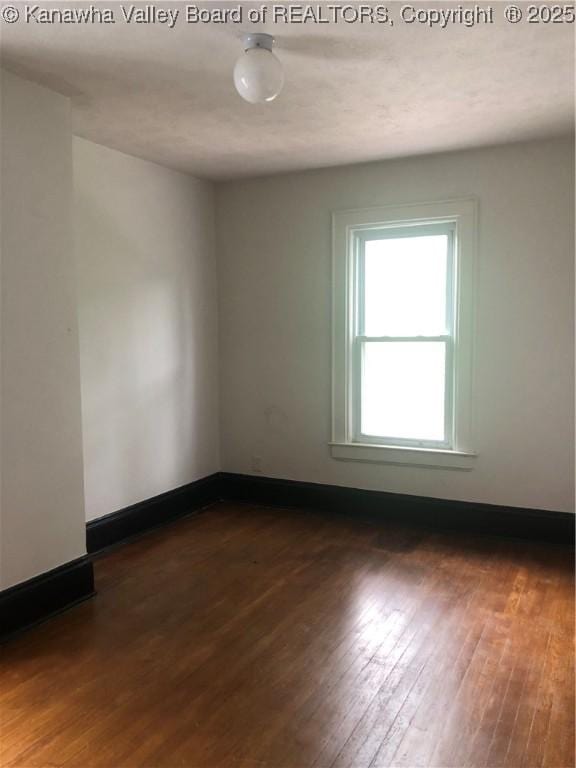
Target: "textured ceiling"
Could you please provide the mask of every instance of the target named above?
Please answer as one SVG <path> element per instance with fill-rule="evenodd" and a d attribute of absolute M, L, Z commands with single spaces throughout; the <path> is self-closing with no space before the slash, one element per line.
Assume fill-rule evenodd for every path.
<path fill-rule="evenodd" d="M 75 134 L 137 156 L 204 177 L 218 179 L 265 174 L 514 141 L 567 132 L 573 129 L 574 77 L 574 27 L 568 24 L 511 24 L 503 21 L 503 4 L 494 2 L 494 24 L 474 26 L 450 25 L 444 29 L 401 23 L 398 16 L 403 3 L 388 3 L 394 26 L 364 23 L 249 24 L 246 18 L 249 7 L 260 7 L 262 3 L 242 3 L 242 24 L 187 24 L 185 3 L 156 3 L 156 8 L 181 11 L 173 30 L 162 24 L 126 24 L 120 11 L 130 3 L 93 3 L 97 8 L 114 10 L 116 24 L 42 24 L 23 21 L 24 4 L 12 3 L 22 9 L 20 22 L 0 26 L 2 61 L 7 68 L 71 97 Z M 283 93 L 271 104 L 255 106 L 243 102 L 233 89 L 232 68 L 241 51 L 240 32 L 251 29 L 271 32 L 277 36 L 277 54 L 285 66 L 286 81 Z M 88 3 L 40 3 L 41 8 L 88 8 Z M 238 3 L 203 3 L 204 7 L 238 8 Z M 457 4 L 446 2 L 433 7 L 455 8 Z"/>

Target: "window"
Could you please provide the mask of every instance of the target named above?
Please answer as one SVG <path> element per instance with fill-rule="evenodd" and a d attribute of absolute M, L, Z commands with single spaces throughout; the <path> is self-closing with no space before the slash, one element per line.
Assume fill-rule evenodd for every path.
<path fill-rule="evenodd" d="M 471 469 L 473 465 L 470 428 L 472 341 L 472 271 L 475 207 L 471 200 L 445 203 L 334 213 L 334 339 L 333 362 L 333 426 L 332 455 L 336 458 Z"/>

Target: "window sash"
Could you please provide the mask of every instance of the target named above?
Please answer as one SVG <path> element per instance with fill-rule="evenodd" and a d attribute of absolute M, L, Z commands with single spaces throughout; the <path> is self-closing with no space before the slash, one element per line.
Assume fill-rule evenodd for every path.
<path fill-rule="evenodd" d="M 355 394 L 352 399 L 353 407 L 353 442 L 366 443 L 377 445 L 388 445 L 409 446 L 446 449 L 452 449 L 454 444 L 454 351 L 453 337 L 447 335 L 439 337 L 356 337 L 353 343 L 352 362 L 352 389 Z M 444 440 L 430 440 L 398 437 L 386 435 L 369 435 L 361 431 L 362 399 L 361 395 L 362 389 L 363 351 L 366 344 L 371 343 L 388 344 L 396 341 L 421 342 L 443 342 L 445 347 L 444 394 Z"/>
<path fill-rule="evenodd" d="M 365 332 L 365 244 L 369 241 L 379 240 L 424 237 L 436 235 L 444 235 L 448 237 L 447 248 L 446 281 L 445 298 L 446 306 L 445 329 L 448 334 L 454 335 L 456 297 L 455 292 L 455 279 L 456 265 L 455 261 L 456 243 L 456 223 L 451 221 L 429 223 L 416 222 L 406 225 L 391 224 L 354 232 L 354 302 L 355 306 L 353 328 L 354 336 L 363 336 Z"/>
<path fill-rule="evenodd" d="M 355 232 L 354 255 L 354 298 L 350 361 L 351 417 L 351 435 L 354 442 L 376 445 L 390 445 L 448 449 L 453 449 L 455 442 L 455 375 L 456 371 L 455 348 L 456 266 L 455 221 L 444 221 L 431 223 L 416 222 L 402 226 L 392 224 Z M 395 239 L 402 237 L 421 237 L 431 235 L 444 235 L 448 236 L 446 275 L 446 317 L 445 321 L 446 333 L 438 335 L 401 335 L 369 336 L 364 333 L 365 305 L 365 243 L 370 240 Z M 366 343 L 392 343 L 396 342 L 443 342 L 445 347 L 444 406 L 444 439 L 440 441 L 411 439 L 382 435 L 377 436 L 367 435 L 361 431 L 362 387 L 362 356 Z"/>

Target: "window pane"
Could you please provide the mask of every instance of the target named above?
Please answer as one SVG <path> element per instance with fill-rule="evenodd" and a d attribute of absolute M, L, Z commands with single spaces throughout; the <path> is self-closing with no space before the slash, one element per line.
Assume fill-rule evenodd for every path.
<path fill-rule="evenodd" d="M 372 336 L 394 335 L 398 336 L 419 335 L 438 335 L 446 332 L 446 280 L 448 235 L 438 235 L 380 239 L 365 241 L 364 281 L 365 287 L 365 334 Z"/>
<path fill-rule="evenodd" d="M 445 342 L 365 342 L 363 347 L 361 418 L 361 432 L 369 436 L 417 440 L 444 441 Z"/>

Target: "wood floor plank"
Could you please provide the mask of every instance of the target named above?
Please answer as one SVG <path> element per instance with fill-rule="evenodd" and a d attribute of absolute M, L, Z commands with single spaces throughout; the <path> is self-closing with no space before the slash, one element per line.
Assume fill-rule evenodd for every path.
<path fill-rule="evenodd" d="M 99 556 L 95 562 L 98 597 L 16 638 L 2 649 L 0 676 L 0 765 L 4 768 L 422 768 L 574 768 L 574 599 L 573 558 L 566 550 L 547 545 L 431 532 L 389 523 L 375 524 L 321 514 L 223 503 Z"/>

